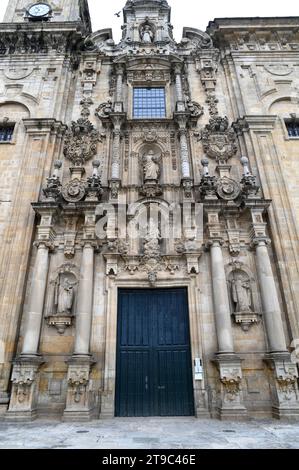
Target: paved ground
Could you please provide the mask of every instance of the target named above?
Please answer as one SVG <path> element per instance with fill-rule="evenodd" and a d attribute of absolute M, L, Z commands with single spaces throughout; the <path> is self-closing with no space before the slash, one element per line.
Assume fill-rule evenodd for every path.
<path fill-rule="evenodd" d="M 78 448 L 87 449 L 152 449 L 165 448 L 178 449 L 182 448 L 201 449 L 299 449 L 299 424 L 290 424 L 280 423 L 274 420 L 252 421 L 246 423 L 226 422 L 221 422 L 217 420 L 198 420 L 194 418 L 135 418 L 126 419 L 119 418 L 109 420 L 93 421 L 89 423 L 64 423 L 53 421 L 38 420 L 32 423 L 18 424 L 0 422 L 0 449 L 74 449 Z"/>

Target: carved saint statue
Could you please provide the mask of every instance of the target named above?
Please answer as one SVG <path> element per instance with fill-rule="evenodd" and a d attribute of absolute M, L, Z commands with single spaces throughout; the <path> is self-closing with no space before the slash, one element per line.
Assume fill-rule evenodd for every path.
<path fill-rule="evenodd" d="M 150 26 L 148 25 L 146 25 L 142 28 L 141 33 L 141 38 L 144 43 L 152 43 L 153 41 L 154 35 L 152 30 Z"/>
<path fill-rule="evenodd" d="M 151 180 L 152 181 L 158 181 L 160 173 L 160 167 L 158 161 L 158 157 L 155 155 L 153 150 L 149 150 L 148 153 L 143 156 L 143 161 L 144 177 L 145 181 Z"/>
<path fill-rule="evenodd" d="M 57 314 L 71 314 L 74 298 L 74 291 L 73 286 L 67 278 L 61 283 L 59 279 L 55 286 L 55 305 L 57 308 Z"/>
<path fill-rule="evenodd" d="M 161 239 L 160 231 L 158 225 L 153 218 L 150 218 L 150 219 L 147 226 L 147 233 L 144 239 L 144 253 L 146 256 L 154 258 L 154 257 L 158 257 L 160 254 L 160 249 L 159 242 Z"/>
<path fill-rule="evenodd" d="M 242 279 L 240 276 L 232 280 L 231 286 L 232 290 L 232 299 L 234 303 L 235 308 L 235 312 L 252 312 L 252 303 L 251 292 L 250 281 Z"/>

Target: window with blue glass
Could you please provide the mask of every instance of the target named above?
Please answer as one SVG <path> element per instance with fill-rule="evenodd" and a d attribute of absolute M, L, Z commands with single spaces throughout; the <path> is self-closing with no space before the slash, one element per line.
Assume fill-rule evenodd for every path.
<path fill-rule="evenodd" d="M 299 121 L 298 119 L 294 119 L 292 120 L 286 120 L 285 122 L 289 137 L 299 137 Z"/>
<path fill-rule="evenodd" d="M 1 124 L 0 122 L 0 142 L 10 142 L 12 139 L 13 134 L 14 130 L 14 123 L 13 125 Z"/>
<path fill-rule="evenodd" d="M 133 117 L 139 119 L 146 118 L 144 119 L 157 118 L 166 118 L 165 93 L 165 89 L 157 87 L 153 88 L 146 88 L 136 87 L 133 91 Z"/>

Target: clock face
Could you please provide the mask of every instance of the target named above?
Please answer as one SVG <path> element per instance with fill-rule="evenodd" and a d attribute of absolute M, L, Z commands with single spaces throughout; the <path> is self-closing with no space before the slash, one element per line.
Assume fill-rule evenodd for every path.
<path fill-rule="evenodd" d="M 28 12 L 30 16 L 37 17 L 41 17 L 46 15 L 50 13 L 50 9 L 51 10 L 49 5 L 42 3 L 38 3 L 30 7 Z"/>

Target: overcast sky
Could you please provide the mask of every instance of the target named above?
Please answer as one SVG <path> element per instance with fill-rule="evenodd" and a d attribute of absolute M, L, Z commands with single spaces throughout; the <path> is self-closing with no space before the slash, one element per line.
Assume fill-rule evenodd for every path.
<path fill-rule="evenodd" d="M 180 41 L 182 34 L 182 29 L 184 26 L 195 27 L 199 29 L 205 30 L 210 20 L 221 17 L 239 17 L 246 16 L 250 17 L 265 16 L 299 16 L 299 4 L 298 0 L 279 1 L 269 0 L 251 0 L 247 1 L 233 0 L 167 0 L 172 8 L 172 23 L 174 27 L 175 40 Z M 113 28 L 114 39 L 118 41 L 121 34 L 120 27 L 122 23 L 122 18 L 117 18 L 114 14 L 122 9 L 126 0 L 89 0 L 90 10 L 94 31 L 100 29 L 109 27 Z M 0 18 L 3 18 L 8 0 L 0 0 Z M 34 0 L 28 0 L 28 4 L 32 4 Z M 45 2 L 48 0 L 40 0 Z"/>

